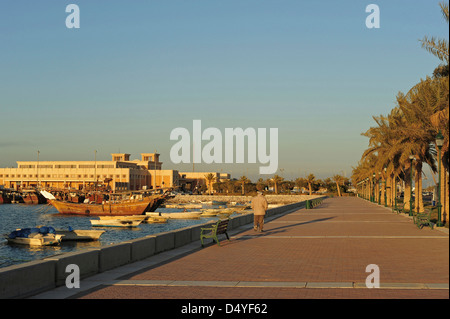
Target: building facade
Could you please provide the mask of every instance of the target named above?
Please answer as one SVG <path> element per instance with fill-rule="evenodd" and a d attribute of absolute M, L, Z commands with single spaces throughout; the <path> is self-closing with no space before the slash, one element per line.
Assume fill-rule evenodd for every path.
<path fill-rule="evenodd" d="M 0 185 L 6 188 L 19 189 L 41 186 L 45 188 L 82 190 L 101 184 L 109 186 L 112 191 L 124 191 L 174 187 L 184 189 L 192 189 L 194 183 L 204 185 L 208 173 L 181 173 L 176 170 L 163 170 L 158 153 L 141 153 L 141 160 L 130 160 L 130 154 L 124 153 L 112 153 L 112 161 L 17 161 L 17 168 L 0 168 Z M 220 174 L 214 172 L 215 176 L 220 180 Z"/>

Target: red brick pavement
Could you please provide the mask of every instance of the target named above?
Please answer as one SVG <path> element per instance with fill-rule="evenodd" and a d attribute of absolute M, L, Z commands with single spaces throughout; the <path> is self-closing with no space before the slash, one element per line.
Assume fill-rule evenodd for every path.
<path fill-rule="evenodd" d="M 238 281 L 270 283 L 283 282 L 332 283 L 358 283 L 364 285 L 367 275 L 366 266 L 373 263 L 379 266 L 381 284 L 449 284 L 449 246 L 448 235 L 440 231 L 427 228 L 419 230 L 409 218 L 391 213 L 388 209 L 357 198 L 332 198 L 325 200 L 322 205 L 311 210 L 301 209 L 266 223 L 264 234 L 256 233 L 252 230 L 247 230 L 233 236 L 230 241 L 222 241 L 221 246 L 211 245 L 172 261 L 121 279 L 137 281 L 152 280 L 185 281 L 198 281 L 199 285 L 183 286 L 109 285 L 84 294 L 78 298 L 163 299 L 173 298 L 182 299 L 248 299 L 280 299 L 319 298 L 323 299 L 342 298 L 347 299 L 370 298 L 430 298 L 434 299 L 449 298 L 449 289 L 317 288 L 256 287 L 204 287 L 202 281 Z"/>

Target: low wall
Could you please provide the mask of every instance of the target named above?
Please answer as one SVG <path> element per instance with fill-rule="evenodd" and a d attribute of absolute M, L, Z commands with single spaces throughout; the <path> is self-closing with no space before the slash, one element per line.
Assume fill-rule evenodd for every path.
<path fill-rule="evenodd" d="M 77 252 L 66 253 L 39 260 L 3 268 L 0 268 L 0 298 L 24 298 L 64 285 L 67 277 L 66 268 L 69 264 L 75 264 L 79 267 L 81 279 L 130 263 L 147 258 L 158 253 L 179 247 L 200 239 L 200 228 L 215 222 L 210 221 L 206 223 L 144 237 L 116 244 L 109 245 L 98 248 L 88 249 Z M 253 222 L 253 212 L 231 217 L 228 231 Z M 303 201 L 274 208 L 267 211 L 266 217 L 270 217 L 296 209 L 305 207 L 305 201 Z"/>

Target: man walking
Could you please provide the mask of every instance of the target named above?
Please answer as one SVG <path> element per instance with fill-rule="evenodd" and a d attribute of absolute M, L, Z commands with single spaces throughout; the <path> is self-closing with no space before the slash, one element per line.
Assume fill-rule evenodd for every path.
<path fill-rule="evenodd" d="M 252 199 L 251 207 L 254 213 L 254 230 L 256 231 L 263 232 L 264 218 L 266 211 L 268 207 L 268 203 L 266 199 L 261 191 L 258 191 L 256 196 Z"/>

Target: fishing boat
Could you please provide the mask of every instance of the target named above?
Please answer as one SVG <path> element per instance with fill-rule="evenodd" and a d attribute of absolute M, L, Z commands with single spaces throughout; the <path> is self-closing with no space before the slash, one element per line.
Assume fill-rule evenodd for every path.
<path fill-rule="evenodd" d="M 218 208 L 220 209 L 204 209 L 203 208 L 201 217 L 211 217 L 216 216 L 220 214 L 225 215 L 230 215 L 235 212 L 235 210 L 230 208 L 222 209 Z"/>
<path fill-rule="evenodd" d="M 48 201 L 52 205 L 62 214 L 69 214 L 89 216 L 112 216 L 135 215 L 141 215 L 148 211 L 154 211 L 164 202 L 168 195 L 167 193 L 163 194 L 155 194 L 147 196 L 131 196 L 127 199 L 123 199 L 124 194 L 108 194 L 109 200 L 100 202 L 93 202 L 86 200 L 82 203 L 56 199 L 52 194 L 46 191 L 41 191 L 41 193 Z M 115 196 L 119 199 L 114 199 Z"/>
<path fill-rule="evenodd" d="M 32 246 L 44 246 L 59 245 L 63 236 L 59 234 L 56 234 L 54 229 L 50 227 L 43 227 L 39 228 L 30 228 L 18 229 L 3 237 L 7 240 L 8 244 L 14 244 Z"/>
<path fill-rule="evenodd" d="M 102 220 L 131 220 L 144 222 L 145 220 L 148 216 L 144 215 L 130 215 L 128 216 L 99 216 L 99 219 Z"/>
<path fill-rule="evenodd" d="M 203 207 L 203 205 L 201 204 L 166 204 L 165 207 L 166 208 L 187 209 L 198 209 Z"/>
<path fill-rule="evenodd" d="M 158 217 L 159 216 L 164 217 L 170 219 L 199 219 L 202 212 L 179 212 L 169 213 L 151 212 L 147 212 L 146 215 L 150 216 L 154 216 Z"/>
<path fill-rule="evenodd" d="M 35 189 L 23 189 L 20 193 L 22 199 L 25 204 L 43 204 L 47 203 L 47 199 Z"/>
<path fill-rule="evenodd" d="M 228 203 L 225 201 L 217 201 L 213 200 L 212 203 L 212 205 L 225 205 Z"/>
<path fill-rule="evenodd" d="M 57 235 L 61 235 L 63 236 L 61 240 L 62 242 L 69 241 L 95 241 L 99 240 L 100 236 L 106 231 L 102 230 L 81 230 L 77 229 L 73 230 L 73 229 L 66 230 L 60 229 L 56 229 L 56 233 Z"/>
<path fill-rule="evenodd" d="M 129 219 L 131 220 L 123 219 L 99 219 L 97 220 L 90 220 L 91 223 L 93 227 L 137 227 L 143 222 L 140 220 L 135 220 Z"/>
<path fill-rule="evenodd" d="M 168 219 L 169 218 L 158 216 L 147 216 L 143 223 L 151 224 L 156 223 L 167 223 Z"/>
<path fill-rule="evenodd" d="M 61 235 L 46 235 L 44 236 L 40 234 L 38 234 L 33 237 L 24 238 L 20 237 L 17 237 L 13 239 L 6 237 L 8 244 L 28 245 L 29 246 L 48 246 L 59 245 L 63 236 Z"/>

